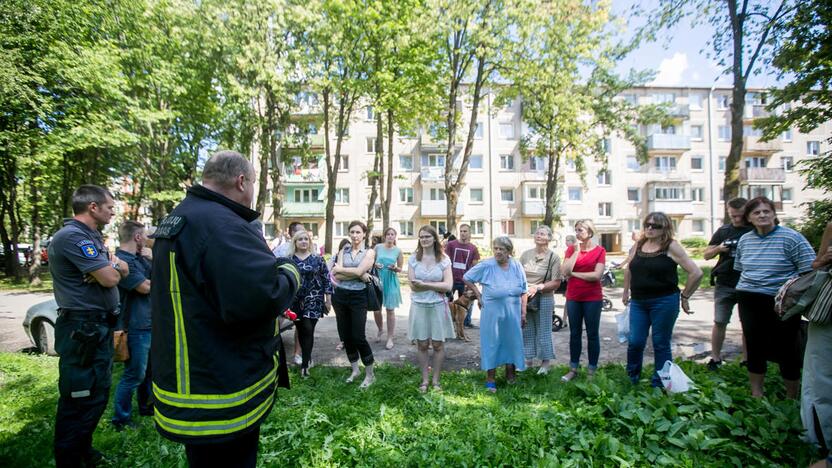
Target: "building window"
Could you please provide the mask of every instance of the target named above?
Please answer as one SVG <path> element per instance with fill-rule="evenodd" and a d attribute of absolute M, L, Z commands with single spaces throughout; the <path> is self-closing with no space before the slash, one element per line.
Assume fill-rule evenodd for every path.
<path fill-rule="evenodd" d="M 692 156 L 691 159 L 691 169 L 695 171 L 699 171 L 703 170 L 703 162 L 704 158 L 701 156 L 696 155 L 698 156 Z"/>
<path fill-rule="evenodd" d="M 349 156 L 347 155 L 341 155 L 340 158 L 340 162 L 338 171 L 341 172 L 348 172 L 349 170 Z"/>
<path fill-rule="evenodd" d="M 704 200 L 704 188 L 700 187 L 696 187 L 691 189 L 691 195 L 692 201 L 697 202 L 703 202 Z"/>
<path fill-rule="evenodd" d="M 597 179 L 598 185 L 606 186 L 611 185 L 611 172 L 608 170 L 600 170 L 597 175 Z"/>
<path fill-rule="evenodd" d="M 337 237 L 348 237 L 348 228 L 349 222 L 335 222 L 334 229 L 334 235 Z"/>
<path fill-rule="evenodd" d="M 719 157 L 718 158 L 718 170 L 724 172 L 726 168 L 727 157 L 725 156 L 721 156 Z"/>
<path fill-rule="evenodd" d="M 319 228 L 318 227 L 318 223 L 310 223 L 306 222 L 308 223 L 302 223 L 306 232 L 310 233 L 315 237 L 319 236 L 318 235 Z"/>
<path fill-rule="evenodd" d="M 641 223 L 639 219 L 628 219 L 627 222 L 627 231 L 630 232 L 639 232 L 641 229 Z"/>
<path fill-rule="evenodd" d="M 534 236 L 534 235 L 539 228 L 545 224 L 542 221 L 538 220 L 532 220 L 530 223 L 530 233 L 529 231 L 530 236 Z"/>
<path fill-rule="evenodd" d="M 716 96 L 717 104 L 717 108 L 720 110 L 725 110 L 729 108 L 730 104 L 730 95 L 721 94 Z"/>
<path fill-rule="evenodd" d="M 442 220 L 432 220 L 428 223 L 441 235 L 444 234 L 447 230 L 447 228 L 446 221 Z"/>
<path fill-rule="evenodd" d="M 484 236 L 484 221 L 480 220 L 469 221 L 470 228 L 470 232 L 472 236 Z"/>
<path fill-rule="evenodd" d="M 512 189 L 501 189 L 500 191 L 501 201 L 506 203 L 510 203 L 514 202 L 514 190 Z"/>
<path fill-rule="evenodd" d="M 405 203 L 413 203 L 414 199 L 414 195 L 413 188 L 399 188 L 400 202 Z"/>
<path fill-rule="evenodd" d="M 692 222 L 692 231 L 695 233 L 699 234 L 704 233 L 705 229 L 705 220 L 703 219 L 693 219 Z"/>
<path fill-rule="evenodd" d="M 430 154 L 428 155 L 421 155 L 421 167 L 445 167 L 445 155 L 439 154 Z"/>
<path fill-rule="evenodd" d="M 276 229 L 274 224 L 272 223 L 265 223 L 264 226 L 264 236 L 269 239 L 273 239 L 275 237 L 276 233 Z"/>
<path fill-rule="evenodd" d="M 640 194 L 640 189 L 638 188 L 633 188 L 631 187 L 627 189 L 627 197 L 628 201 L 633 202 L 639 202 L 641 201 Z"/>
<path fill-rule="evenodd" d="M 568 201 L 572 202 L 581 201 L 582 199 L 582 188 L 580 187 L 569 187 L 568 190 Z"/>
<path fill-rule="evenodd" d="M 381 151 L 381 147 L 380 144 L 375 137 L 366 137 L 366 153 L 376 153 Z"/>
<path fill-rule="evenodd" d="M 598 204 L 598 215 L 602 217 L 611 217 L 612 215 L 612 203 L 610 202 L 602 202 Z"/>
<path fill-rule="evenodd" d="M 676 170 L 676 157 L 672 156 L 660 156 L 655 158 L 654 159 L 654 166 L 657 171 L 662 172 L 670 172 Z"/>
<path fill-rule="evenodd" d="M 653 102 L 656 104 L 675 104 L 675 94 L 671 93 L 653 93 Z"/>
<path fill-rule="evenodd" d="M 814 156 L 818 156 L 820 153 L 820 142 L 818 141 L 807 141 L 807 155 Z"/>
<path fill-rule="evenodd" d="M 404 237 L 414 237 L 414 225 L 413 221 L 399 221 L 399 236 Z"/>
<path fill-rule="evenodd" d="M 478 169 L 478 170 L 483 168 L 483 156 L 479 154 L 473 154 L 470 156 L 469 163 L 469 169 Z"/>
<path fill-rule="evenodd" d="M 481 122 L 477 122 L 477 125 L 475 131 L 475 138 L 478 139 L 482 139 L 484 135 L 484 130 L 483 123 Z"/>
<path fill-rule="evenodd" d="M 684 188 L 680 187 L 654 187 L 654 200 L 684 200 Z"/>
<path fill-rule="evenodd" d="M 319 201 L 319 189 L 294 189 L 294 202 L 299 203 L 306 203 L 315 202 Z"/>
<path fill-rule="evenodd" d="M 748 157 L 744 160 L 746 168 L 763 168 L 767 167 L 767 161 L 765 157 Z"/>
<path fill-rule="evenodd" d="M 602 152 L 607 154 L 611 153 L 612 149 L 612 145 L 611 140 L 610 138 L 603 138 L 600 142 Z"/>
<path fill-rule="evenodd" d="M 722 125 L 718 126 L 718 139 L 721 141 L 730 141 L 731 139 L 731 127 L 727 125 Z"/>
<path fill-rule="evenodd" d="M 544 198 L 545 191 L 544 187 L 532 186 L 527 188 L 527 200 L 543 200 Z"/>
<path fill-rule="evenodd" d="M 788 129 L 782 133 L 782 140 L 785 142 L 791 142 L 792 140 L 792 130 L 790 129 Z"/>
<path fill-rule="evenodd" d="M 335 188 L 335 198 L 334 202 L 340 204 L 348 204 L 350 201 L 349 192 L 349 188 Z"/>
<path fill-rule="evenodd" d="M 482 203 L 483 201 L 483 188 L 470 188 L 469 191 L 469 196 L 471 203 Z"/>
<path fill-rule="evenodd" d="M 375 119 L 374 110 L 373 106 L 367 106 L 366 109 L 366 114 L 365 119 L 368 121 L 374 121 Z"/>
<path fill-rule="evenodd" d="M 781 165 L 783 169 L 787 172 L 792 172 L 794 169 L 794 158 L 790 156 L 781 156 Z"/>
<path fill-rule="evenodd" d="M 633 106 L 639 105 L 638 104 L 638 99 L 636 95 L 634 94 L 622 94 L 621 96 L 622 100 Z"/>
<path fill-rule="evenodd" d="M 511 140 L 515 139 L 515 133 L 514 124 L 511 122 L 501 122 L 498 126 L 499 136 L 504 139 Z"/>
<path fill-rule="evenodd" d="M 724 201 L 724 188 L 720 188 L 719 191 L 719 201 Z"/>
<path fill-rule="evenodd" d="M 575 172 L 576 170 L 576 165 L 574 160 L 570 159 L 566 159 L 564 164 L 568 172 Z"/>
<path fill-rule="evenodd" d="M 692 140 L 696 140 L 699 141 L 703 140 L 703 126 L 701 125 L 691 125 L 690 130 L 690 135 Z"/>
<path fill-rule="evenodd" d="M 784 187 L 781 194 L 783 203 L 784 202 L 792 202 L 793 200 L 793 192 L 792 188 L 786 188 Z"/>
<path fill-rule="evenodd" d="M 535 171 L 544 171 L 546 168 L 546 160 L 542 157 L 533 157 L 529 159 L 530 165 L 530 170 Z"/>
<path fill-rule="evenodd" d="M 400 169 L 409 171 L 413 169 L 413 157 L 410 155 L 400 155 L 399 157 L 399 161 Z"/>
<path fill-rule="evenodd" d="M 632 171 L 640 171 L 641 169 L 641 165 L 635 155 L 629 155 L 627 156 L 626 157 L 626 164 L 627 170 Z"/>
<path fill-rule="evenodd" d="M 383 214 L 381 206 L 379 203 L 376 203 L 373 208 L 373 219 L 381 219 L 383 218 Z"/>
<path fill-rule="evenodd" d="M 501 232 L 506 235 L 512 236 L 515 235 L 515 224 L 514 220 L 502 220 L 501 223 Z"/>
<path fill-rule="evenodd" d="M 702 109 L 702 95 L 698 93 L 693 93 L 689 95 L 689 105 L 691 109 L 695 109 L 697 110 Z"/>
<path fill-rule="evenodd" d="M 514 170 L 514 156 L 511 154 L 504 154 L 500 156 L 500 170 Z"/>
<path fill-rule="evenodd" d="M 445 200 L 445 193 L 444 189 L 436 188 L 430 188 L 429 191 L 429 200 L 434 201 L 438 201 Z"/>

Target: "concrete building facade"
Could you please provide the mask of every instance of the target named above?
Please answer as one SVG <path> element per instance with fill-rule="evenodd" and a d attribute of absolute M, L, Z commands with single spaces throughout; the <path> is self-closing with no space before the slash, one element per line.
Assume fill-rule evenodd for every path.
<path fill-rule="evenodd" d="M 573 165 L 565 163 L 561 169 L 559 213 L 563 224 L 554 235 L 558 249 L 578 219 L 592 219 L 597 228 L 597 240 L 610 252 L 626 251 L 632 244 L 633 232 L 640 231 L 644 216 L 651 211 L 664 211 L 675 223 L 677 240 L 695 237 L 708 238 L 721 223 L 724 203 L 722 192 L 725 160 L 730 148 L 730 88 L 639 87 L 620 95 L 635 104 L 668 103 L 674 124 L 664 127 L 653 125 L 639 129 L 647 138 L 649 159 L 645 164 L 637 160 L 633 146 L 617 134 L 604 141 L 608 156 L 606 166 L 587 157 L 585 185 Z M 488 93 L 481 103 L 472 156 L 458 208 L 462 223 L 471 224 L 473 241 L 484 248 L 496 236 L 509 235 L 520 250 L 532 246 L 532 234 L 543 220 L 546 175 L 545 160 L 521 158 L 519 142 L 527 130 L 522 121 L 520 99 L 501 109 L 493 106 L 495 96 Z M 297 157 L 285 166 L 282 215 L 285 222 L 300 221 L 322 242 L 324 236 L 326 203 L 334 203 L 334 243 L 346 236 L 348 222 L 355 219 L 366 221 L 370 189 L 365 175 L 373 166 L 376 125 L 372 107 L 358 107 L 340 152 L 345 158 L 339 173 L 334 200 L 326 200 L 326 175 L 321 113 L 314 96 L 302 95 L 293 119 L 297 128 L 312 129 L 304 148 L 320 156 L 305 164 Z M 759 132 L 752 127 L 754 120 L 767 115 L 764 90 L 749 90 L 745 110 L 744 146 L 741 163 L 741 195 L 747 198 L 764 195 L 775 201 L 781 222 L 796 222 L 803 214 L 801 203 L 822 197 L 820 191 L 804 189 L 805 182 L 795 167 L 799 161 L 825 153 L 832 128 L 828 122 L 806 135 L 794 129 L 771 142 L 759 142 Z M 424 132 L 417 136 L 397 135 L 394 142 L 394 174 L 390 222 L 399 233 L 399 243 L 407 252 L 415 248 L 419 226 L 430 224 L 442 231 L 447 221 L 444 188 L 445 143 Z M 269 205 L 264 214 L 267 239 L 276 235 Z M 380 207 L 373 210 L 375 231 L 382 231 Z M 460 155 L 468 126 L 463 124 L 456 154 Z M 471 103 L 462 102 L 463 121 L 467 123 Z M 298 148 L 286 147 L 289 158 Z"/>

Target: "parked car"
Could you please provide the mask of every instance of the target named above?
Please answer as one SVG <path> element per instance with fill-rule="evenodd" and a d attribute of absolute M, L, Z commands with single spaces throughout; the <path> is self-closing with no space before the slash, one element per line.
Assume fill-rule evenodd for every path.
<path fill-rule="evenodd" d="M 51 355 L 57 355 L 55 349 L 54 326 L 58 313 L 58 307 L 55 298 L 36 304 L 29 308 L 23 322 L 23 327 L 30 340 L 40 353 Z"/>
<path fill-rule="evenodd" d="M 18 263 L 22 266 L 26 266 L 30 265 L 32 248 L 30 244 L 24 244 L 20 243 L 22 244 L 17 244 L 18 254 Z M 2 245 L 0 245 L 0 264 L 4 263 L 6 254 Z"/>

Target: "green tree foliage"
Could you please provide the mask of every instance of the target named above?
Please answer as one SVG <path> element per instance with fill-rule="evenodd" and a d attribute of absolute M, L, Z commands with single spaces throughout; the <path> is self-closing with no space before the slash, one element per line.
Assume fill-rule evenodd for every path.
<path fill-rule="evenodd" d="M 777 50 L 772 63 L 778 70 L 780 79 L 790 79 L 784 87 L 770 90 L 768 109 L 772 115 L 758 121 L 754 125 L 763 129 L 765 139 L 775 139 L 785 131 L 797 126 L 801 133 L 808 133 L 832 119 L 832 50 L 830 46 L 832 42 L 832 3 L 815 0 L 799 3 L 793 16 L 778 32 L 783 41 L 781 47 Z M 828 194 L 832 191 L 832 155 L 828 151 L 815 157 L 800 161 L 799 170 L 805 177 L 807 187 L 819 189 Z M 827 199 L 806 203 L 806 221 L 799 227 L 804 235 L 817 247 L 827 222 L 832 221 L 832 201 Z"/>

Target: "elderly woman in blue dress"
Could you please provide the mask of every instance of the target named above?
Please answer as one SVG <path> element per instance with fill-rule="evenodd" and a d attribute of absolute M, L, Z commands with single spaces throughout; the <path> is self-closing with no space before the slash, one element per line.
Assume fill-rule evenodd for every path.
<path fill-rule="evenodd" d="M 525 370 L 525 364 L 522 331 L 526 318 L 527 285 L 525 273 L 519 262 L 512 258 L 513 250 L 513 243 L 508 237 L 502 236 L 493 240 L 493 249 L 494 257 L 476 265 L 464 275 L 463 279 L 467 286 L 474 291 L 482 307 L 480 325 L 480 340 L 481 368 L 487 370 L 486 389 L 491 392 L 496 392 L 495 374 L 497 366 L 506 364 L 506 379 L 509 384 L 514 383 L 517 370 Z"/>

